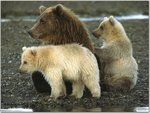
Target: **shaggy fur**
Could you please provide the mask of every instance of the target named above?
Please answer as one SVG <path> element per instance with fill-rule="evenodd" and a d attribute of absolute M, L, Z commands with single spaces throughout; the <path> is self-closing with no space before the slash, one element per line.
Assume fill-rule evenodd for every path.
<path fill-rule="evenodd" d="M 44 46 L 25 48 L 24 46 L 22 56 L 20 70 L 25 71 L 23 72 L 31 73 L 35 71 L 39 71 L 42 72 L 45 78 L 51 87 L 52 87 L 51 96 L 52 97 L 56 99 L 61 96 L 66 96 L 66 88 L 64 82 L 64 80 L 68 80 L 73 82 L 73 90 L 71 96 L 73 96 L 76 98 L 81 98 L 83 95 L 84 86 L 86 86 L 90 91 L 92 95 L 92 97 L 96 97 L 99 98 L 101 94 L 99 83 L 99 71 L 97 62 L 95 57 L 90 50 L 77 44 L 66 44 L 68 45 L 50 46 Z"/>
<path fill-rule="evenodd" d="M 89 38 L 89 35 L 84 25 L 74 13 L 69 9 L 59 4 L 59 5 L 52 7 L 47 8 L 41 7 L 39 8 L 41 14 L 36 23 L 31 29 L 30 33 L 33 38 L 37 38 L 43 41 L 44 41 L 45 44 L 56 44 L 54 45 L 62 44 L 71 43 L 75 42 L 81 44 L 89 49 L 93 52 L 93 48 L 91 42 Z"/>
<path fill-rule="evenodd" d="M 104 65 L 104 80 L 111 90 L 116 90 L 120 89 L 127 90 L 131 89 L 136 85 L 137 79 L 138 70 L 138 66 L 135 59 L 134 60 L 133 54 L 132 45 L 128 37 L 127 36 L 125 31 L 123 27 L 120 22 L 116 20 L 113 16 L 108 17 L 110 18 L 105 17 L 103 21 L 101 22 L 99 26 L 93 33 L 94 36 L 98 38 L 100 37 L 104 41 L 102 47 L 95 50 L 97 54 L 100 58 Z"/>
<path fill-rule="evenodd" d="M 69 9 L 60 4 L 57 5 L 52 7 L 47 8 L 43 6 L 40 6 L 39 11 L 40 9 L 40 15 L 35 24 L 29 31 L 29 33 L 33 38 L 42 40 L 42 41 L 45 45 L 50 44 L 58 45 L 62 44 L 71 43 L 76 43 L 81 44 L 89 49 L 93 52 L 93 47 L 87 30 L 85 27 L 85 26 L 73 12 Z M 51 89 L 47 83 L 44 79 L 41 73 L 36 71 L 36 72 L 33 73 L 32 77 L 36 90 L 40 92 L 50 92 Z M 69 82 L 65 82 L 67 90 L 67 94 L 70 94 L 72 90 L 71 84 Z M 86 89 L 87 95 L 89 95 L 88 91 Z"/>

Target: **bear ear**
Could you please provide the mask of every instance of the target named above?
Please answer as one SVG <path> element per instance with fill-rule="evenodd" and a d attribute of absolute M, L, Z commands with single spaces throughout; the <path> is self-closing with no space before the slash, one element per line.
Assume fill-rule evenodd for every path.
<path fill-rule="evenodd" d="M 37 52 L 36 50 L 31 50 L 31 54 L 34 56 L 36 56 Z"/>
<path fill-rule="evenodd" d="M 104 20 L 108 19 L 108 17 L 104 17 Z"/>
<path fill-rule="evenodd" d="M 46 9 L 46 7 L 42 5 L 42 6 L 39 7 L 40 14 L 42 14 Z"/>
<path fill-rule="evenodd" d="M 22 46 L 22 51 L 24 51 L 28 48 L 24 46 L 23 48 Z"/>
<path fill-rule="evenodd" d="M 112 16 L 109 17 L 109 21 L 111 24 L 112 25 L 116 24 L 115 23 L 115 18 Z"/>
<path fill-rule="evenodd" d="M 61 16 L 62 14 L 63 16 L 63 5 L 62 4 L 58 4 L 55 9 L 55 12 L 56 14 Z"/>

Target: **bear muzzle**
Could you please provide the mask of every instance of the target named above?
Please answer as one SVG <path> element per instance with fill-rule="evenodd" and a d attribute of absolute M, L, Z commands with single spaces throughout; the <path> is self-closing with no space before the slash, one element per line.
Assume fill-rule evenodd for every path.
<path fill-rule="evenodd" d="M 20 69 L 18 69 L 18 72 L 21 74 L 27 73 L 26 72 Z"/>
<path fill-rule="evenodd" d="M 28 32 L 28 33 L 32 38 L 39 39 L 43 38 L 43 33 L 35 33 L 31 30 L 26 31 Z"/>
<path fill-rule="evenodd" d="M 27 32 L 32 38 L 33 36 L 32 31 L 30 30 L 28 30 Z"/>
<path fill-rule="evenodd" d="M 92 33 L 94 37 L 99 38 L 100 36 L 100 34 L 97 34 L 95 30 L 92 32 Z"/>
<path fill-rule="evenodd" d="M 28 26 L 24 26 L 25 31 L 32 37 L 33 36 L 32 32 L 29 28 Z"/>
<path fill-rule="evenodd" d="M 18 70 L 19 73 L 22 74 L 27 73 L 27 71 L 23 70 L 21 65 Z"/>

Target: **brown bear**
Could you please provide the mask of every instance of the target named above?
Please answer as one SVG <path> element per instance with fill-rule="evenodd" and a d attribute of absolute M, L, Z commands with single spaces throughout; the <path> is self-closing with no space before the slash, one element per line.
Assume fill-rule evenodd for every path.
<path fill-rule="evenodd" d="M 93 52 L 93 47 L 91 41 L 89 37 L 89 34 L 84 24 L 80 21 L 78 16 L 68 8 L 60 4 L 57 5 L 52 7 L 47 8 L 43 6 L 39 6 L 40 14 L 35 24 L 28 32 L 33 38 L 41 40 L 45 45 L 48 44 L 52 44 L 57 45 L 69 43 L 76 43 L 81 44 L 89 49 Z M 32 75 L 32 77 L 35 87 L 38 92 L 50 92 L 51 89 L 48 84 L 44 79 L 41 73 L 39 72 L 34 72 Z M 67 82 L 65 82 L 67 87 L 67 94 L 70 94 L 72 90 L 71 84 Z M 89 94 L 87 90 L 86 92 L 87 96 Z"/>
<path fill-rule="evenodd" d="M 69 9 L 60 4 L 57 5 L 53 7 L 45 8 L 44 6 L 40 6 L 39 11 L 40 9 L 40 14 L 41 14 L 34 26 L 28 32 L 32 37 L 38 39 L 43 40 L 41 41 L 45 43 L 43 44 L 53 44 L 57 45 L 62 44 L 71 43 L 75 42 L 81 44 L 89 49 L 93 52 L 93 47 L 90 39 L 87 30 L 84 25 L 74 13 Z"/>

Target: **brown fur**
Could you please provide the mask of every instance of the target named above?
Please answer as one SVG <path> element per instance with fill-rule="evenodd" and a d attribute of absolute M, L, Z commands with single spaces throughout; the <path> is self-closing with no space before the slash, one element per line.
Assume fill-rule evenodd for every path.
<path fill-rule="evenodd" d="M 84 25 L 74 13 L 69 9 L 59 4 L 53 7 L 46 8 L 43 12 L 43 8 L 41 9 L 42 11 L 39 11 L 42 13 L 38 19 L 36 24 L 31 28 L 31 35 L 33 38 L 37 38 L 43 41 L 44 41 L 45 44 L 53 44 L 57 45 L 62 44 L 71 43 L 75 42 L 81 44 L 89 49 L 93 52 L 93 48 L 91 42 L 89 38 L 89 34 L 88 34 L 87 30 Z"/>
<path fill-rule="evenodd" d="M 29 31 L 29 34 L 34 38 L 39 39 L 46 44 L 52 44 L 57 45 L 69 43 L 76 43 L 81 44 L 89 49 L 93 52 L 93 47 L 87 30 L 85 26 L 73 12 L 69 9 L 65 7 L 60 4 L 57 5 L 52 7 L 47 8 L 43 6 L 42 5 L 39 9 L 40 11 L 40 15 L 35 24 Z M 32 74 L 32 78 L 36 89 L 40 92 L 47 92 L 49 93 L 51 89 L 48 85 L 46 81 L 44 81 L 42 74 L 39 72 L 35 72 Z M 67 90 L 67 94 L 70 94 L 72 90 L 71 88 L 71 84 L 67 82 L 65 82 Z M 88 95 L 91 93 L 86 93 L 84 94 Z M 40 84 L 42 85 L 39 85 Z"/>

